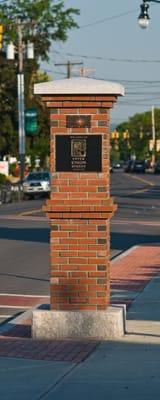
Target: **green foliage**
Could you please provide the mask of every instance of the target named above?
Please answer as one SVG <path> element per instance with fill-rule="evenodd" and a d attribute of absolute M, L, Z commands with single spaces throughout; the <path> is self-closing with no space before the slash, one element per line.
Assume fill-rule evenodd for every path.
<path fill-rule="evenodd" d="M 34 60 L 24 60 L 25 94 L 25 108 L 36 108 L 38 113 L 38 137 L 33 140 L 29 137 L 26 138 L 26 154 L 35 156 L 37 151 L 40 158 L 44 159 L 44 152 L 49 153 L 49 118 L 48 111 L 42 103 L 40 97 L 33 94 L 33 87 L 34 83 L 50 80 L 49 75 L 39 72 L 39 64 L 41 60 L 48 60 L 51 43 L 56 40 L 65 41 L 69 30 L 78 27 L 74 20 L 74 16 L 79 15 L 79 9 L 65 8 L 63 1 L 57 0 L 7 0 L 0 4 L 0 20 L 4 26 L 4 43 L 8 43 L 12 40 L 16 46 L 18 45 L 17 24 L 19 18 L 23 24 L 23 41 L 25 44 L 29 40 L 34 43 L 35 55 Z M 0 156 L 7 154 L 18 156 L 18 117 L 17 94 L 17 56 L 15 61 L 7 61 L 5 52 L 1 52 L 0 55 Z"/>
<path fill-rule="evenodd" d="M 15 176 L 16 175 L 16 171 L 17 163 L 11 163 L 13 164 L 9 164 L 9 175 L 11 175 Z"/>
<path fill-rule="evenodd" d="M 1 186 L 6 183 L 7 180 L 5 175 L 0 173 L 0 186 Z"/>
<path fill-rule="evenodd" d="M 67 38 L 67 32 L 72 28 L 79 27 L 72 16 L 79 15 L 79 10 L 71 8 L 65 9 L 64 6 L 64 2 L 59 0 L 56 1 L 52 0 L 6 0 L 5 4 L 0 4 L 0 19 L 7 28 L 5 31 L 6 40 L 8 41 L 12 40 L 16 41 L 17 37 L 17 31 L 15 23 L 19 18 L 24 21 L 23 36 L 25 42 L 29 38 L 35 45 L 36 59 L 40 58 L 44 60 L 48 59 L 48 55 L 51 44 L 51 42 L 56 40 L 65 41 Z"/>
<path fill-rule="evenodd" d="M 9 153 L 13 151 L 16 156 L 17 142 L 16 138 L 17 134 L 17 106 L 15 100 L 17 96 L 16 81 L 15 67 L 8 62 L 3 56 L 4 55 L 0 54 L 0 152 L 1 156 Z"/>
<path fill-rule="evenodd" d="M 131 155 L 135 154 L 138 160 L 139 159 L 151 158 L 151 152 L 149 149 L 149 142 L 152 138 L 152 122 L 151 111 L 140 114 L 136 114 L 129 118 L 129 120 L 122 123 L 116 128 L 120 134 L 119 142 L 120 154 L 120 158 L 124 160 L 128 159 Z M 155 109 L 155 121 L 156 139 L 160 139 L 160 109 Z M 128 130 L 129 134 L 129 139 L 127 140 L 123 138 L 123 132 Z"/>

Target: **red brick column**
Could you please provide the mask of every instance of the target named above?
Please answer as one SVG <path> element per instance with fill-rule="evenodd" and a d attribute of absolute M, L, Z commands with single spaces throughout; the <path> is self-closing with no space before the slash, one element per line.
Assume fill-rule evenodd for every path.
<path fill-rule="evenodd" d="M 110 174 L 109 170 L 110 144 L 109 125 L 110 111 L 118 95 L 44 95 L 43 98 L 50 110 L 51 136 L 50 145 L 50 167 L 52 179 L 51 188 L 51 198 L 46 202 L 45 211 L 51 222 L 50 251 L 50 278 L 51 310 L 105 310 L 110 302 L 110 270 L 109 266 L 110 250 L 110 231 L 109 222 L 116 208 L 110 196 Z M 102 168 L 101 172 L 60 172 L 56 171 L 56 159 L 55 138 L 58 135 L 73 135 L 100 135 L 102 138 Z M 67 115 L 86 115 L 91 117 L 91 128 L 67 128 Z"/>

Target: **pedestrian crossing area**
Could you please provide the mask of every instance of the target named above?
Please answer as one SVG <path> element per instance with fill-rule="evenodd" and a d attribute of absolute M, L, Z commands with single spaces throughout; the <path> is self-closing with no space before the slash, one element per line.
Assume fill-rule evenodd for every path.
<path fill-rule="evenodd" d="M 1 293 L 0 296 L 0 324 L 1 324 L 11 319 L 32 308 L 36 307 L 40 304 L 44 304 L 49 303 L 49 296 L 32 295 L 14 294 L 5 293 Z"/>

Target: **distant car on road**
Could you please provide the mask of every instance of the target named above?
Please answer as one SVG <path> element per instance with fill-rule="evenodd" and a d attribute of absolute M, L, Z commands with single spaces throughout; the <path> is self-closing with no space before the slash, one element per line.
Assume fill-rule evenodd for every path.
<path fill-rule="evenodd" d="M 139 160 L 135 160 L 132 167 L 132 172 L 141 173 L 145 173 L 146 168 L 145 163 L 145 161 L 141 160 L 143 161 Z"/>
<path fill-rule="evenodd" d="M 45 172 L 30 172 L 24 180 L 23 184 L 22 184 L 24 196 L 29 198 L 34 197 L 38 194 L 49 194 L 50 190 L 50 175 L 48 171 L 43 171 Z"/>
<path fill-rule="evenodd" d="M 121 169 L 123 167 L 123 163 L 121 161 L 117 162 L 119 161 L 113 163 L 113 168 L 116 169 Z"/>
<path fill-rule="evenodd" d="M 127 173 L 132 172 L 132 168 L 134 161 L 133 160 L 129 160 L 125 166 L 124 171 Z"/>
<path fill-rule="evenodd" d="M 160 172 L 160 160 L 158 161 L 157 161 L 155 166 L 154 171 L 155 174 L 159 174 Z"/>
<path fill-rule="evenodd" d="M 110 173 L 113 173 L 113 168 L 111 164 L 110 167 Z"/>
<path fill-rule="evenodd" d="M 145 173 L 146 168 L 145 161 L 143 160 L 129 160 L 129 161 L 125 168 L 125 172 L 141 173 Z"/>

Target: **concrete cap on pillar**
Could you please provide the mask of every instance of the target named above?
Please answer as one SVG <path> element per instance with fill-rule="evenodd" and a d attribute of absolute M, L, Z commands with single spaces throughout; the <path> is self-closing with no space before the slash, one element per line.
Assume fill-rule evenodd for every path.
<path fill-rule="evenodd" d="M 124 96 L 125 92 L 124 93 L 124 88 L 122 85 L 113 82 L 94 79 L 81 77 L 77 77 L 73 78 L 51 81 L 40 83 L 34 85 L 34 93 L 39 95 L 56 94 L 61 94 L 65 95 L 72 94 L 84 94 L 88 95 L 92 94 L 105 95 L 111 95 Z"/>

